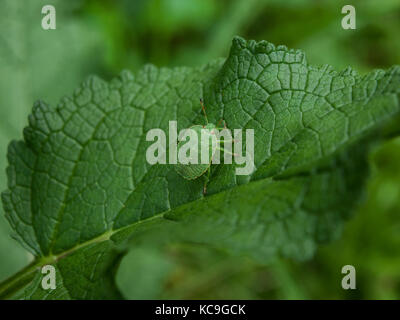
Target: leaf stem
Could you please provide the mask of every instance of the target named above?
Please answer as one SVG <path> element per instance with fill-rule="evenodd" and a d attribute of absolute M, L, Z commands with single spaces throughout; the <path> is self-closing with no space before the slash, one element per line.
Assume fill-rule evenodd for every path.
<path fill-rule="evenodd" d="M 110 240 L 111 236 L 119 232 L 132 227 L 132 224 L 115 230 L 110 230 L 97 237 L 80 244 L 56 255 L 51 254 L 45 257 L 38 257 L 31 263 L 9 278 L 0 283 L 0 300 L 11 298 L 16 293 L 32 281 L 35 275 L 35 272 L 42 266 L 49 264 L 53 264 L 66 257 L 76 251 L 91 244 Z M 136 222 L 137 225 L 146 222 L 161 218 L 164 216 L 165 212 Z"/>
<path fill-rule="evenodd" d="M 42 260 L 34 260 L 33 262 L 9 278 L 0 283 L 0 299 L 3 300 L 8 298 L 12 296 L 22 288 L 32 281 L 35 275 L 35 273 L 43 262 Z"/>

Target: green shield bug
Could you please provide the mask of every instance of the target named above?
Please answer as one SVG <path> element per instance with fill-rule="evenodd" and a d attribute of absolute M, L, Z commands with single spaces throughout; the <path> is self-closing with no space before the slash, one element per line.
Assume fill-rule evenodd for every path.
<path fill-rule="evenodd" d="M 202 99 L 200 99 L 201 107 L 206 121 L 206 125 L 194 125 L 189 128 L 191 132 L 195 135 L 195 143 L 188 142 L 187 139 L 178 143 L 178 154 L 185 145 L 185 150 L 192 147 L 191 154 L 196 161 L 186 161 L 189 163 L 181 163 L 180 161 L 175 166 L 175 171 L 184 178 L 188 180 L 195 180 L 207 172 L 206 180 L 203 189 L 203 194 L 206 194 L 206 187 L 209 180 L 211 164 L 213 158 L 216 152 L 223 151 L 232 155 L 236 155 L 221 147 L 221 145 L 224 141 L 216 139 L 216 130 L 227 129 L 224 121 L 224 128 L 220 128 L 213 124 L 208 122 L 208 120 Z M 205 154 L 206 155 L 201 154 L 202 162 L 198 161 L 198 157 L 201 153 L 202 147 L 205 143 L 207 148 Z M 232 142 L 232 140 L 224 142 Z"/>

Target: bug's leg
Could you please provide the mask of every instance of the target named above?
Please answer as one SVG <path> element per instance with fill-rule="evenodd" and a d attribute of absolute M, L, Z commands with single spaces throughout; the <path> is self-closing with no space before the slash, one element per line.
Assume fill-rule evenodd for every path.
<path fill-rule="evenodd" d="M 204 104 L 202 99 L 200 97 L 200 102 L 202 110 L 204 114 L 206 121 L 207 125 L 209 123 L 208 120 L 207 115 L 206 113 Z"/>
<path fill-rule="evenodd" d="M 227 129 L 226 123 L 224 119 L 220 119 L 217 124 L 216 129 L 220 130 Z M 220 122 L 223 122 L 224 126 L 223 128 L 221 127 L 219 127 Z"/>
<path fill-rule="evenodd" d="M 203 187 L 203 195 L 205 195 L 207 190 L 207 183 L 208 185 L 211 170 L 211 166 L 210 166 L 207 171 L 208 171 L 206 178 L 206 180 Z"/>
<path fill-rule="evenodd" d="M 221 129 L 227 129 L 225 120 L 221 118 L 218 122 L 217 125 L 218 128 Z M 224 124 L 224 128 L 219 128 L 219 126 L 221 123 L 222 121 Z"/>

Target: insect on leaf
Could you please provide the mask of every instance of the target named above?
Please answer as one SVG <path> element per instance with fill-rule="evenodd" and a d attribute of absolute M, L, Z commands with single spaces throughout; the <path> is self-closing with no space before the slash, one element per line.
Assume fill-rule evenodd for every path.
<path fill-rule="evenodd" d="M 361 76 L 351 69 L 338 72 L 327 66 L 317 67 L 308 65 L 303 52 L 273 45 L 265 41 L 257 42 L 235 38 L 228 58 L 224 61 L 219 60 L 198 68 L 158 68 L 146 66 L 135 74 L 127 72 L 109 82 L 92 76 L 76 90 L 72 96 L 61 101 L 58 109 L 43 102 L 36 102 L 24 133 L 24 140 L 10 143 L 8 154 L 8 188 L 2 195 L 5 212 L 18 238 L 37 258 L 26 274 L 35 274 L 34 280 L 18 290 L 27 298 L 33 297 L 106 298 L 119 296 L 112 281 L 112 270 L 120 258 L 114 247 L 134 234 L 136 239 L 184 240 L 226 248 L 233 252 L 244 253 L 267 263 L 277 255 L 299 259 L 310 258 L 319 243 L 329 241 L 339 235 L 343 223 L 362 192 L 368 172 L 367 160 L 369 145 L 384 137 L 379 133 L 388 121 L 399 114 L 400 67 L 393 67 L 386 71 L 380 70 Z M 179 130 L 203 123 L 203 116 L 198 106 L 199 96 L 205 99 L 210 124 L 224 118 L 231 129 L 254 129 L 255 149 L 254 159 L 255 171 L 249 176 L 236 176 L 235 165 L 219 165 L 213 173 L 204 196 L 202 179 L 188 180 L 179 175 L 171 165 L 150 165 L 146 160 L 146 131 L 157 127 L 168 133 L 168 121 L 177 119 Z M 49 263 L 56 265 L 61 282 L 54 295 L 44 294 L 38 284 L 36 272 L 39 266 Z M 12 297 L 11 283 L 0 285 L 0 292 Z"/>

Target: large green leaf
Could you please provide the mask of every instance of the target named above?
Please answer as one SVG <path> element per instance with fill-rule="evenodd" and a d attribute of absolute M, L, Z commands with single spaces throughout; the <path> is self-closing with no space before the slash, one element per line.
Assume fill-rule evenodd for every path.
<path fill-rule="evenodd" d="M 23 291 L 26 297 L 117 298 L 119 293 L 106 295 L 101 285 L 104 281 L 110 282 L 110 268 L 121 255 L 114 253 L 116 244 L 127 238 L 146 241 L 156 238 L 198 242 L 222 247 L 267 261 L 279 255 L 303 259 L 310 257 L 318 243 L 327 241 L 339 235 L 343 218 L 349 213 L 362 192 L 367 172 L 366 160 L 369 145 L 380 138 L 380 129 L 399 112 L 400 68 L 394 67 L 387 71 L 376 71 L 362 77 L 350 69 L 337 73 L 327 66 L 318 67 L 308 66 L 303 53 L 263 41 L 258 43 L 235 37 L 228 60 L 217 61 L 200 68 L 158 69 L 148 65 L 134 75 L 127 72 L 108 83 L 94 77 L 85 82 L 70 98 L 66 98 L 55 108 L 43 102 L 36 103 L 24 134 L 24 142 L 12 142 L 9 147 L 8 190 L 2 194 L 7 216 L 20 241 L 37 256 L 36 261 L 22 275 L 4 283 L 0 290 L 9 297 L 31 280 L 40 265 L 51 263 L 57 265 L 60 281 L 54 295 L 42 292 L 38 280 Z M 150 143 L 145 141 L 146 132 L 153 128 L 168 129 L 168 120 L 178 120 L 178 130 L 203 121 L 198 102 L 199 97 L 203 97 L 212 123 L 223 117 L 230 128 L 255 129 L 255 172 L 250 176 L 235 176 L 235 165 L 214 165 L 206 197 L 202 193 L 204 178 L 188 181 L 179 176 L 171 165 L 149 165 L 145 158 L 146 149 Z M 81 281 L 81 275 L 94 275 L 89 281 Z M 95 261 L 83 258 L 88 251 Z"/>

